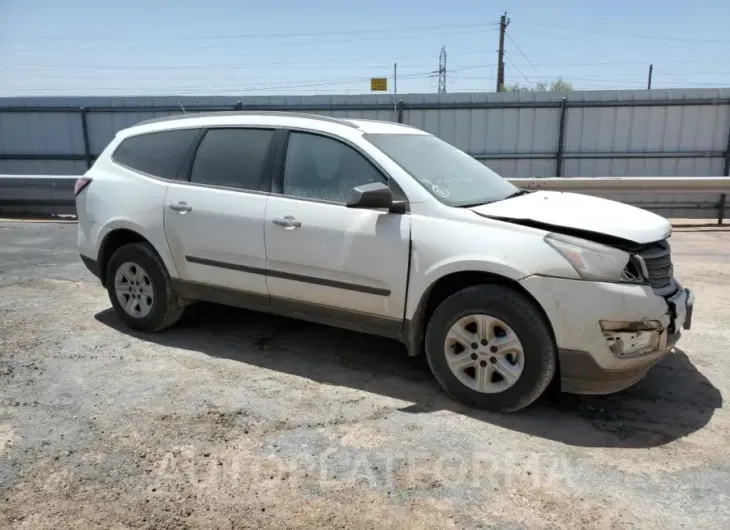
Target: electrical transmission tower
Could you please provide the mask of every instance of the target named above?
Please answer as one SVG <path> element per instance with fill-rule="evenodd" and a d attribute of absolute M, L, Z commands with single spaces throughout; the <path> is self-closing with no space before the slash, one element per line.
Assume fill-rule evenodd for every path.
<path fill-rule="evenodd" d="M 438 93 L 446 93 L 446 63 L 447 55 L 445 46 L 442 46 L 439 58 L 438 81 Z"/>

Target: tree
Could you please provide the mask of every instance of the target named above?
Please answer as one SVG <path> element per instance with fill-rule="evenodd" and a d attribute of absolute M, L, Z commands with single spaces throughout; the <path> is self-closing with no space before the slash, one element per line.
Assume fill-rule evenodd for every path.
<path fill-rule="evenodd" d="M 573 91 L 573 84 L 560 78 L 549 83 L 542 81 L 536 83 L 534 87 L 527 85 L 520 85 L 518 82 L 510 85 L 503 85 L 500 91 L 503 92 L 536 92 L 559 91 Z"/>
<path fill-rule="evenodd" d="M 563 80 L 564 79 L 560 78 L 550 83 L 549 91 L 573 91 L 573 86 L 571 82 Z"/>

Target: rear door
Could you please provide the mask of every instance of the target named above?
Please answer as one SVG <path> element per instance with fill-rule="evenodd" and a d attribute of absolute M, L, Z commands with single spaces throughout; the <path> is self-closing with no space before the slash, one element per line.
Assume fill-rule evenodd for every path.
<path fill-rule="evenodd" d="M 204 133 L 189 165 L 189 175 L 184 175 L 183 180 L 169 184 L 165 203 L 165 233 L 181 280 L 199 286 L 215 286 L 261 296 L 260 302 L 269 303 L 265 274 L 264 215 L 268 195 L 272 145 L 274 145 L 275 130 L 262 128 L 213 128 Z"/>

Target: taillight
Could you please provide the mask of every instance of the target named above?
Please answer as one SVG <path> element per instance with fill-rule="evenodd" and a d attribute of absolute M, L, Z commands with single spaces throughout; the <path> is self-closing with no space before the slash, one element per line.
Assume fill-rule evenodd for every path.
<path fill-rule="evenodd" d="M 92 178 L 82 177 L 75 182 L 74 191 L 74 195 L 76 196 L 88 186 L 92 181 Z"/>

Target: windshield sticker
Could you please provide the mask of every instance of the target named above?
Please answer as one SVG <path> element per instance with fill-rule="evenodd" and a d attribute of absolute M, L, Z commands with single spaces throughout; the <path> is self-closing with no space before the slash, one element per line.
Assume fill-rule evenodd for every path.
<path fill-rule="evenodd" d="M 449 196 L 449 191 L 446 189 L 434 184 L 428 180 L 424 180 L 424 181 L 427 185 L 431 187 L 433 193 L 443 198 L 445 198 Z"/>

